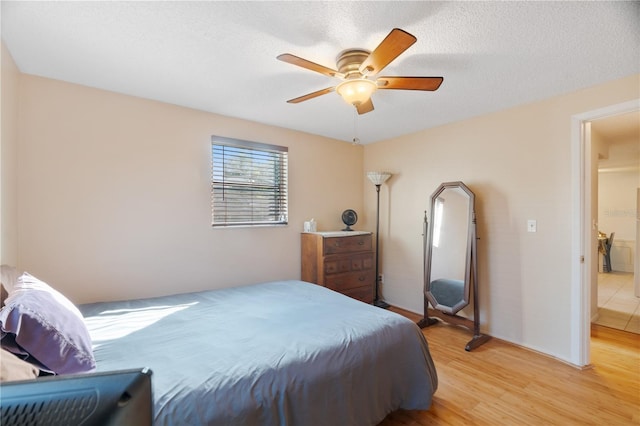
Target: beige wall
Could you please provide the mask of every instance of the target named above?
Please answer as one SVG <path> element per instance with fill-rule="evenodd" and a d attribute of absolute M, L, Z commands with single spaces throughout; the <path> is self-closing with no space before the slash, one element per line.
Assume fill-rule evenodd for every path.
<path fill-rule="evenodd" d="M 157 295 L 300 277 L 300 234 L 304 221 L 314 217 L 320 230 L 339 229 L 342 210 L 349 208 L 362 211 L 363 160 L 362 147 L 311 135 L 28 75 L 21 75 L 21 82 L 19 172 L 19 267 L 51 283 L 77 303 Z M 210 138 L 211 134 L 289 146 L 290 224 L 285 227 L 211 229 L 210 196 Z"/>
<path fill-rule="evenodd" d="M 0 146 L 0 236 L 0 263 L 17 264 L 18 255 L 17 192 L 17 179 L 18 163 L 17 154 L 18 144 L 19 72 L 11 55 L 2 41 L 0 54 L 1 58 L 0 82 L 1 104 L 0 121 L 1 125 Z"/>
<path fill-rule="evenodd" d="M 311 135 L 27 75 L 18 75 L 11 60 L 7 72 L 3 50 L 2 87 L 2 257 L 50 282 L 76 302 L 138 297 L 229 286 L 274 279 L 299 278 L 299 234 L 303 221 L 315 217 L 321 230 L 339 229 L 342 209 L 353 208 L 361 214 L 357 229 L 375 229 L 375 187 L 363 177 L 366 170 L 388 170 L 395 174 L 381 189 L 381 272 L 385 274 L 384 298 L 392 303 L 421 313 L 422 307 L 422 220 L 432 192 L 442 181 L 463 180 L 477 195 L 482 328 L 493 335 L 569 360 L 571 228 L 571 115 L 638 98 L 640 91 L 638 75 L 570 94 L 363 147 Z M 282 228 L 240 229 L 214 229 L 210 227 L 209 180 L 209 139 L 212 134 L 290 146 L 290 226 Z M 538 233 L 526 233 L 526 220 L 538 220 Z"/>
<path fill-rule="evenodd" d="M 383 294 L 387 301 L 417 312 L 422 312 L 422 220 L 431 194 L 441 182 L 462 180 L 475 192 L 478 221 L 480 292 L 482 328 L 494 336 L 518 343 L 566 359 L 570 359 L 571 255 L 572 194 L 571 181 L 571 115 L 638 98 L 640 94 L 639 75 L 566 95 L 365 146 L 364 170 L 388 170 L 394 174 L 381 193 L 381 270 L 384 274 Z M 367 214 L 375 211 L 375 192 L 364 193 Z M 537 219 L 537 233 L 527 233 L 527 219 Z"/>

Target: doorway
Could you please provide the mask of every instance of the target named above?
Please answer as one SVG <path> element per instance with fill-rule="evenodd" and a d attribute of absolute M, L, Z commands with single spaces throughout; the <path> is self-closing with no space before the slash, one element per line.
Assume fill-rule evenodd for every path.
<path fill-rule="evenodd" d="M 591 303 L 594 297 L 598 260 L 596 246 L 598 227 L 594 220 L 596 216 L 593 211 L 594 185 L 594 173 L 598 173 L 592 157 L 591 122 L 608 117 L 640 110 L 640 99 L 631 101 L 572 116 L 572 218 L 572 260 L 571 272 L 572 278 L 571 334 L 571 361 L 577 365 L 586 367 L 590 362 L 590 343 Z"/>
<path fill-rule="evenodd" d="M 595 219 L 597 223 L 599 243 L 598 270 L 595 276 L 595 296 L 591 303 L 591 314 L 593 323 L 625 331 L 640 333 L 640 318 L 638 314 L 640 300 L 634 292 L 634 279 L 639 280 L 634 270 L 640 242 L 637 236 L 637 195 L 640 184 L 640 111 L 633 111 L 591 121 L 592 148 L 597 166 L 593 184 Z"/>

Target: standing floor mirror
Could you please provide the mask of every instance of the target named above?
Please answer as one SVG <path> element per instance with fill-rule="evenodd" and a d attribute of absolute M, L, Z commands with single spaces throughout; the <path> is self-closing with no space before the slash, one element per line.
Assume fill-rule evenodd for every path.
<path fill-rule="evenodd" d="M 475 195 L 462 181 L 442 183 L 431 196 L 429 220 L 426 210 L 423 224 L 424 252 L 424 318 L 417 323 L 422 328 L 427 327 L 443 321 L 451 324 L 464 326 L 473 332 L 473 338 L 467 343 L 465 350 L 470 351 L 486 342 L 491 337 L 480 333 L 478 285 L 475 205 Z M 473 318 L 463 317 L 457 313 L 468 305 L 473 299 Z"/>

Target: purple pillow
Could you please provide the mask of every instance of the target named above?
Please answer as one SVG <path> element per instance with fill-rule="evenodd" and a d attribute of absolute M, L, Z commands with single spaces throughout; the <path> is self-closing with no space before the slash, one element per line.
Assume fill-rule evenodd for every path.
<path fill-rule="evenodd" d="M 2 347 L 18 355 L 28 354 L 28 361 L 32 357 L 47 370 L 57 374 L 88 372 L 94 370 L 96 365 L 92 349 L 91 339 L 83 318 L 76 306 L 60 293 L 45 283 L 25 272 L 18 279 L 17 283 L 5 301 L 5 305 L 0 311 L 0 330 L 2 334 Z"/>

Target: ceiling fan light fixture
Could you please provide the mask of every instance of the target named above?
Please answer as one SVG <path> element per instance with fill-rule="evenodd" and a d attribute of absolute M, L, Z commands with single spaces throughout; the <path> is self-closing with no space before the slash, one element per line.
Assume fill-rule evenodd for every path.
<path fill-rule="evenodd" d="M 345 80 L 336 86 L 336 91 L 348 104 L 356 106 L 368 101 L 377 88 L 377 85 L 374 81 L 363 78 L 356 78 L 354 79 Z"/>

